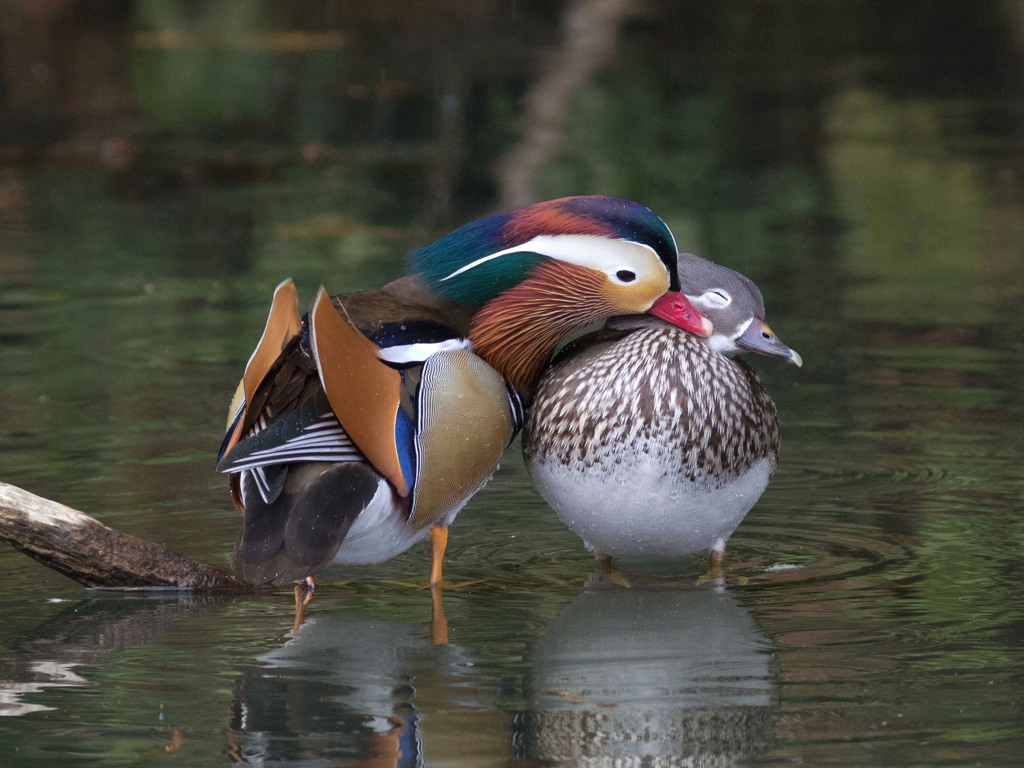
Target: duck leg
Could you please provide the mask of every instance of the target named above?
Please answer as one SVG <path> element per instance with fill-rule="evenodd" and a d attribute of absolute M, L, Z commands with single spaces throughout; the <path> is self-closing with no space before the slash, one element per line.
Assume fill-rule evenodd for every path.
<path fill-rule="evenodd" d="M 294 589 L 295 599 L 295 615 L 292 632 L 297 631 L 300 626 L 304 623 L 307 605 L 311 602 L 315 589 L 315 580 L 311 577 L 307 577 L 297 582 Z"/>
<path fill-rule="evenodd" d="M 612 556 L 598 550 L 594 548 L 593 552 L 595 559 L 595 575 L 598 580 L 602 581 L 606 579 L 620 586 L 627 588 L 631 586 L 629 579 L 614 566 Z"/>
<path fill-rule="evenodd" d="M 428 586 L 432 589 L 439 588 L 443 586 L 453 588 L 463 587 L 481 583 L 484 579 L 466 581 L 453 584 L 443 581 L 442 575 L 443 561 L 448 539 L 448 527 L 434 526 L 431 529 L 432 563 L 430 582 Z"/>
<path fill-rule="evenodd" d="M 724 560 L 725 550 L 725 541 L 719 538 L 712 547 L 709 553 L 709 565 L 708 570 L 703 579 L 707 580 L 724 578 L 724 571 L 722 565 Z"/>
<path fill-rule="evenodd" d="M 595 570 L 600 575 L 607 575 L 613 573 L 615 570 L 611 556 L 594 548 L 593 553 L 595 560 Z"/>
<path fill-rule="evenodd" d="M 434 525 L 431 529 L 430 536 L 432 551 L 432 564 L 430 582 L 431 587 L 441 586 L 442 576 L 443 558 L 446 550 L 448 535 L 448 528 Z"/>

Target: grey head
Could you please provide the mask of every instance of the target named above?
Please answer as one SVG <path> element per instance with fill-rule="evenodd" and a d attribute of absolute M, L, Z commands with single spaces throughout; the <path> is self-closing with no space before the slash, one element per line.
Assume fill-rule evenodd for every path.
<path fill-rule="evenodd" d="M 678 259 L 678 272 L 682 291 L 694 307 L 713 323 L 714 331 L 707 341 L 711 347 L 723 355 L 731 357 L 744 352 L 750 352 L 787 361 L 802 366 L 802 358 L 798 353 L 782 343 L 766 323 L 763 297 L 757 286 L 743 274 L 692 254 L 680 253 Z"/>

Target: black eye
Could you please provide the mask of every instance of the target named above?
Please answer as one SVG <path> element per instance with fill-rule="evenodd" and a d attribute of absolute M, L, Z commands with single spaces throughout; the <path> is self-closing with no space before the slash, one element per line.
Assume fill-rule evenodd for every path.
<path fill-rule="evenodd" d="M 624 283 L 628 283 L 633 281 L 636 279 L 636 275 L 632 271 L 626 270 L 620 270 L 616 273 L 616 277 Z"/>

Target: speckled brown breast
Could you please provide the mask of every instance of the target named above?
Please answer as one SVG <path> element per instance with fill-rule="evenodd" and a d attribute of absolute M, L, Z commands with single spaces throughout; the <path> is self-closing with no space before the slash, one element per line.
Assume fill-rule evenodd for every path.
<path fill-rule="evenodd" d="M 759 460 L 770 458 L 773 467 L 779 451 L 778 417 L 773 402 L 751 368 L 743 361 L 727 358 L 712 350 L 705 341 L 674 327 L 660 324 L 632 332 L 621 338 L 597 342 L 569 354 L 546 373 L 537 392 L 523 438 L 523 448 L 527 461 L 557 462 L 580 469 L 626 464 L 637 454 L 657 455 L 666 472 L 714 488 L 741 474 Z"/>

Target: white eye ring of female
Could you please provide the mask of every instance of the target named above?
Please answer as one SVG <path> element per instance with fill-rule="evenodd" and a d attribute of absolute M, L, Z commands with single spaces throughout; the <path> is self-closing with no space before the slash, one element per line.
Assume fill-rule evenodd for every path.
<path fill-rule="evenodd" d="M 714 288 L 706 291 L 701 295 L 692 297 L 688 296 L 691 302 L 712 309 L 721 309 L 732 303 L 732 297 L 725 289 L 719 288 Z"/>
<path fill-rule="evenodd" d="M 611 282 L 618 285 L 629 285 L 644 275 L 638 274 L 638 270 L 646 271 L 651 263 L 657 263 L 666 274 L 667 269 L 653 248 L 643 243 L 594 235 L 570 234 L 566 235 L 539 235 L 521 244 L 487 255 L 464 266 L 445 277 L 441 282 L 450 279 L 491 260 L 515 253 L 534 253 L 561 261 L 593 269 L 605 273 Z"/>

